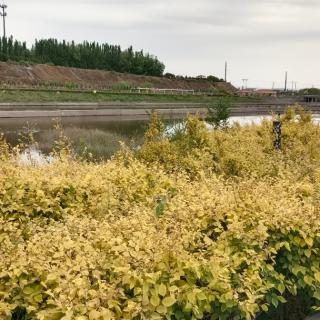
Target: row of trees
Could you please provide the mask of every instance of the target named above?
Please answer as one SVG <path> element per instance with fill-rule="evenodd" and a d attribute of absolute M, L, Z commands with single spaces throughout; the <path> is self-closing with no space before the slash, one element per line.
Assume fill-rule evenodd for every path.
<path fill-rule="evenodd" d="M 320 95 L 320 88 L 307 88 L 299 90 L 298 94 L 303 95 Z"/>
<path fill-rule="evenodd" d="M 213 82 L 224 82 L 224 80 L 212 75 L 207 76 L 201 75 L 194 77 L 187 76 L 177 75 L 170 73 L 165 73 L 164 76 L 165 77 L 169 79 L 187 80 L 207 80 Z"/>
<path fill-rule="evenodd" d="M 0 61 L 6 61 L 10 60 L 19 62 L 23 61 L 37 63 L 50 63 L 55 65 L 88 69 L 97 69 L 114 71 L 141 75 L 158 76 L 162 76 L 165 68 L 164 64 L 158 60 L 155 56 L 149 54 L 142 51 L 134 51 L 132 47 L 122 51 L 120 46 L 116 45 L 102 44 L 95 42 L 84 42 L 78 45 L 74 42 L 59 41 L 56 39 L 45 39 L 37 41 L 37 39 L 30 49 L 28 49 L 25 42 L 20 42 L 11 38 L 0 38 Z"/>

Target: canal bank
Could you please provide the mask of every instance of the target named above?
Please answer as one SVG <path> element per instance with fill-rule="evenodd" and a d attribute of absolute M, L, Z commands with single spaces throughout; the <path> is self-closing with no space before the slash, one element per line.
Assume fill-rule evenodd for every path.
<path fill-rule="evenodd" d="M 52 118 L 75 117 L 106 117 L 110 119 L 123 120 L 147 120 L 153 111 L 157 112 L 165 118 L 180 119 L 189 114 L 198 114 L 203 117 L 206 114 L 208 105 L 201 103 L 121 103 L 114 102 L 110 103 L 0 103 L 0 118 Z M 233 103 L 230 110 L 232 116 L 268 115 L 272 113 L 282 113 L 291 104 L 298 102 L 291 99 L 279 99 L 271 100 L 264 100 L 266 101 Z M 320 113 L 320 102 L 316 103 L 312 102 L 308 103 L 304 102 L 302 105 L 309 111 L 313 113 Z"/>

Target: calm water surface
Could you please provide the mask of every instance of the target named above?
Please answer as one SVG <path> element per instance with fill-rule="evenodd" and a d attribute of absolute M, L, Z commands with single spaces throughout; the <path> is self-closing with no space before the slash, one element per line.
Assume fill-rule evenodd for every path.
<path fill-rule="evenodd" d="M 7 141 L 12 145 L 16 145 L 31 132 L 38 145 L 31 150 L 35 154 L 39 149 L 42 153 L 47 154 L 51 151 L 55 141 L 58 140 L 61 131 L 54 128 L 57 123 L 63 130 L 63 135 L 68 137 L 77 153 L 90 152 L 96 159 L 108 158 L 118 150 L 120 146 L 119 140 L 133 147 L 140 145 L 143 140 L 143 135 L 148 125 L 148 121 L 140 121 L 135 120 L 129 121 L 116 121 L 106 117 L 67 117 L 62 119 L 39 118 L 0 119 L 0 133 L 3 133 Z M 229 121 L 231 125 L 237 122 L 241 125 L 247 125 L 252 123 L 259 124 L 264 119 L 272 118 L 268 116 L 247 116 L 245 117 L 231 117 Z M 178 120 L 169 120 L 166 122 L 168 134 L 172 133 L 179 122 Z M 320 123 L 320 115 L 314 115 L 314 123 Z"/>
<path fill-rule="evenodd" d="M 142 135 L 147 127 L 148 121 L 135 120 L 125 121 L 110 120 L 106 117 L 68 117 L 59 119 L 53 118 L 27 118 L 5 119 L 0 119 L 0 132 L 4 134 L 8 142 L 14 144 L 18 142 L 20 136 L 31 131 L 34 135 L 36 139 L 53 130 L 55 125 L 59 123 L 64 130 L 67 131 L 71 129 L 80 129 L 84 131 L 89 131 L 94 130 L 112 133 L 125 136 L 129 138 L 139 135 Z M 230 123 L 238 122 L 242 125 L 253 123 L 260 123 L 262 119 L 267 117 L 255 116 L 249 116 L 245 117 L 230 117 Z M 172 120 L 168 120 L 166 124 L 170 125 L 179 122 Z"/>

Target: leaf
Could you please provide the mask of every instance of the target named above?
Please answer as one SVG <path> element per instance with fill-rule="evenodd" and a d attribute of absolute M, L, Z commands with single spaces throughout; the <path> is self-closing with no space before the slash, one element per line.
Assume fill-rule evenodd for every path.
<path fill-rule="evenodd" d="M 309 247 L 312 247 L 314 242 L 312 238 L 309 237 L 305 239 L 305 241 Z"/>
<path fill-rule="evenodd" d="M 277 308 L 279 303 L 279 302 L 277 298 L 278 297 L 272 296 L 271 301 L 271 302 L 273 305 L 273 306 Z"/>
<path fill-rule="evenodd" d="M 156 309 L 156 311 L 160 314 L 166 314 L 167 312 L 167 308 L 163 305 L 159 305 Z"/>
<path fill-rule="evenodd" d="M 164 297 L 166 295 L 167 289 L 165 285 L 164 284 L 160 284 L 158 288 L 158 292 L 160 296 Z"/>
<path fill-rule="evenodd" d="M 285 242 L 283 243 L 286 249 L 290 252 L 291 252 L 291 248 L 289 243 L 287 242 Z"/>
<path fill-rule="evenodd" d="M 35 295 L 33 298 L 33 302 L 34 300 L 37 304 L 38 303 L 42 302 L 43 298 L 44 297 L 40 294 Z"/>
<path fill-rule="evenodd" d="M 151 297 L 150 302 L 154 307 L 157 307 L 160 303 L 160 299 L 159 297 L 154 295 L 154 296 Z"/>
<path fill-rule="evenodd" d="M 38 314 L 38 315 L 40 319 L 47 320 L 59 320 L 64 319 L 65 313 L 58 309 L 51 309 L 53 310 L 41 311 Z"/>
<path fill-rule="evenodd" d="M 173 305 L 176 301 L 176 299 L 172 296 L 168 297 L 167 297 L 162 300 L 162 304 L 167 307 L 169 307 Z"/>
<path fill-rule="evenodd" d="M 34 283 L 29 285 L 28 285 L 23 288 L 23 293 L 27 295 L 32 295 L 40 293 L 42 290 L 42 286 L 38 284 Z"/>
<path fill-rule="evenodd" d="M 285 285 L 282 283 L 280 283 L 277 288 L 280 293 L 283 294 L 285 291 Z"/>
<path fill-rule="evenodd" d="M 314 293 L 313 297 L 318 300 L 320 301 L 320 290 L 318 290 Z"/>
<path fill-rule="evenodd" d="M 95 310 L 92 310 L 89 314 L 89 319 L 92 320 L 96 320 L 100 318 L 101 314 L 101 313 Z"/>
<path fill-rule="evenodd" d="M 101 313 L 102 315 L 102 319 L 105 320 L 109 320 L 113 319 L 113 316 L 111 311 L 107 309 L 103 308 L 102 309 Z"/>
<path fill-rule="evenodd" d="M 206 300 L 206 295 L 202 292 L 201 292 L 197 294 L 197 299 L 201 301 Z"/>
<path fill-rule="evenodd" d="M 196 305 L 196 296 L 194 292 L 189 292 L 187 295 L 188 301 L 194 305 L 195 303 Z"/>
<path fill-rule="evenodd" d="M 284 303 L 288 302 L 287 301 L 283 296 L 278 296 L 278 298 L 279 302 Z"/>
<path fill-rule="evenodd" d="M 197 319 L 202 319 L 203 317 L 203 313 L 199 308 L 198 306 L 194 306 L 192 309 L 192 311 L 194 315 L 196 318 Z"/>
<path fill-rule="evenodd" d="M 313 282 L 313 278 L 307 275 L 303 278 L 305 283 L 311 286 L 312 286 Z"/>
<path fill-rule="evenodd" d="M 316 272 L 314 276 L 316 280 L 316 281 L 320 282 L 320 272 Z"/>
<path fill-rule="evenodd" d="M 165 209 L 165 201 L 163 200 L 161 200 L 157 206 L 155 210 L 156 214 L 156 215 L 159 219 L 164 213 Z"/>
<path fill-rule="evenodd" d="M 154 320 L 161 320 L 162 318 L 162 316 L 157 313 L 153 313 L 152 315 L 151 313 L 151 318 L 149 319 Z"/>
<path fill-rule="evenodd" d="M 311 257 L 312 253 L 313 252 L 309 249 L 308 249 L 304 251 L 305 255 L 309 258 Z"/>
<path fill-rule="evenodd" d="M 34 293 L 34 289 L 30 286 L 25 286 L 27 287 L 24 287 L 22 291 L 23 291 L 24 294 L 28 295 L 32 295 Z"/>
<path fill-rule="evenodd" d="M 134 290 L 134 294 L 135 296 L 139 295 L 142 291 L 143 290 L 139 287 L 135 287 Z"/>

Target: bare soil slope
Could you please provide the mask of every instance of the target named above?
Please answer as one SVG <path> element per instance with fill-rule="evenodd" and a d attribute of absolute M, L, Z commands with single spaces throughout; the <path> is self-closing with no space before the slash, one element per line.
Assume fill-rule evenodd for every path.
<path fill-rule="evenodd" d="M 162 89 L 182 89 L 205 90 L 219 89 L 234 93 L 235 88 L 231 84 L 223 82 L 212 83 L 206 80 L 182 80 L 170 79 L 158 77 L 142 76 L 130 74 L 124 74 L 110 71 L 90 70 L 44 65 L 40 64 L 36 65 L 27 66 L 9 63 L 0 62 L 0 83 L 5 83 L 10 85 L 23 86 L 28 86 L 45 84 L 50 83 L 69 84 L 73 83 L 78 85 L 82 88 L 87 88 L 106 89 L 113 88 L 118 84 L 122 84 L 126 83 L 136 87 L 152 87 Z"/>

